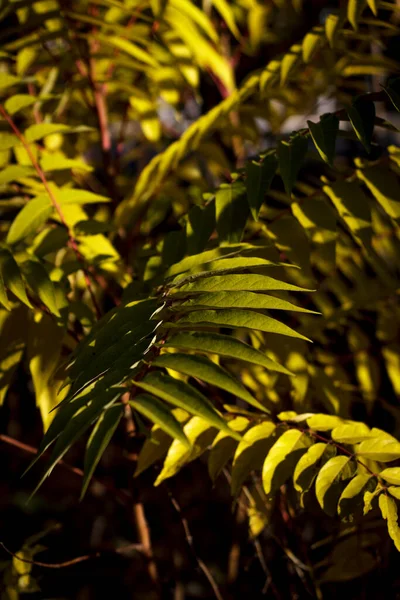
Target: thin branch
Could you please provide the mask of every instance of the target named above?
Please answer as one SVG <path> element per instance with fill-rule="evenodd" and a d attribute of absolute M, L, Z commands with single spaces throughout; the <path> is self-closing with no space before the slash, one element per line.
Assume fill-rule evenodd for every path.
<path fill-rule="evenodd" d="M 90 279 L 85 267 L 83 258 L 79 250 L 78 245 L 71 228 L 68 224 L 63 214 L 61 206 L 48 183 L 43 171 L 39 165 L 29 145 L 24 136 L 2 105 L 0 105 L 0 112 L 8 123 L 13 131 L 24 147 L 32 164 L 41 180 L 53 206 L 57 213 L 61 222 L 68 232 L 70 246 L 76 255 L 77 259 L 81 263 L 86 285 L 96 312 L 97 318 L 100 318 L 101 312 L 91 285 Z"/>
<path fill-rule="evenodd" d="M 206 565 L 202 560 L 197 554 L 195 549 L 192 535 L 189 526 L 187 519 L 183 516 L 181 508 L 177 501 L 173 496 L 169 489 L 168 493 L 172 504 L 179 516 L 184 530 L 185 536 L 187 543 L 191 550 L 192 554 L 198 565 L 206 577 L 210 584 L 213 590 L 215 597 L 219 600 L 223 600 L 223 597 L 215 580 L 212 574 Z"/>
<path fill-rule="evenodd" d="M 57 569 L 66 568 L 85 561 L 99 558 L 103 555 L 107 555 L 107 552 L 101 551 L 86 555 L 80 556 L 70 560 L 59 563 L 48 563 L 24 558 L 13 552 L 8 549 L 3 542 L 0 541 L 0 546 L 11 556 L 24 563 L 49 569 Z M 134 550 L 139 552 L 143 552 L 143 548 L 141 544 L 130 544 L 121 548 L 112 550 L 113 553 L 122 554 Z"/>

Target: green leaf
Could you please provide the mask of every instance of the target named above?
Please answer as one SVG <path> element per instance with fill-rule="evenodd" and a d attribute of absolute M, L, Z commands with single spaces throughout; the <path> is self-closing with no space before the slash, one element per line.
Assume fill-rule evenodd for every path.
<path fill-rule="evenodd" d="M 319 314 L 313 311 L 294 305 L 289 302 L 273 296 L 242 291 L 234 292 L 219 292 L 197 295 L 192 299 L 171 306 L 171 310 L 196 310 L 209 307 L 214 308 L 233 308 L 263 310 L 283 310 L 288 311 L 303 312 L 311 314 Z"/>
<path fill-rule="evenodd" d="M 49 276 L 46 270 L 40 262 L 31 260 L 28 260 L 21 264 L 21 270 L 30 287 L 39 297 L 45 306 L 56 316 L 60 317 L 60 314 L 57 305 L 54 285 Z"/>
<path fill-rule="evenodd" d="M 394 497 L 400 500 L 400 487 L 395 487 L 391 486 L 387 488 L 389 493 Z"/>
<path fill-rule="evenodd" d="M 400 551 L 400 529 L 398 523 L 398 516 L 397 505 L 395 501 L 389 496 L 385 494 L 381 494 L 379 497 L 379 506 L 383 517 L 387 522 L 388 530 L 389 534 L 395 545 L 398 551 Z"/>
<path fill-rule="evenodd" d="M 50 474 L 57 463 L 65 454 L 79 437 L 89 428 L 102 412 L 112 405 L 117 400 L 121 394 L 121 389 L 114 389 L 112 390 L 98 391 L 96 390 L 91 394 L 78 399 L 59 410 L 55 418 L 52 422 L 43 440 L 37 456 L 29 467 L 30 469 L 40 457 L 50 444 L 57 440 L 55 444 L 46 469 L 38 484 L 32 494 L 33 496 L 44 481 Z M 89 405 L 84 405 L 93 397 Z"/>
<path fill-rule="evenodd" d="M 345 423 L 334 428 L 331 435 L 333 440 L 340 443 L 351 444 L 355 444 L 363 441 L 367 439 L 371 438 L 371 432 L 368 426 L 363 423 L 358 423 L 354 422 L 352 423 Z"/>
<path fill-rule="evenodd" d="M 279 266 L 279 264 L 262 258 L 254 257 L 236 257 L 234 258 L 224 258 L 220 260 L 212 261 L 193 270 L 188 274 L 184 274 L 174 279 L 172 283 L 173 286 L 180 286 L 185 283 L 203 278 L 207 278 L 229 274 L 230 272 L 239 273 L 242 271 L 249 271 L 254 268 L 273 267 Z"/>
<path fill-rule="evenodd" d="M 118 425 L 123 415 L 122 405 L 118 406 L 112 406 L 104 411 L 97 422 L 88 441 L 86 449 L 84 464 L 84 475 L 80 499 L 82 500 L 88 488 L 89 484 L 94 472 Z"/>
<path fill-rule="evenodd" d="M 392 80 L 386 87 L 384 85 L 383 87 L 397 111 L 400 112 L 400 78 L 396 78 Z"/>
<path fill-rule="evenodd" d="M 400 184 L 394 172 L 382 165 L 363 169 L 357 171 L 358 177 L 366 184 L 370 191 L 386 213 L 394 219 L 400 219 Z"/>
<path fill-rule="evenodd" d="M 272 318 L 259 313 L 243 310 L 231 310 L 201 310 L 192 312 L 182 317 L 176 322 L 162 324 L 166 328 L 189 328 L 194 329 L 197 327 L 212 327 L 243 328 L 262 331 L 268 333 L 273 333 L 301 339 L 309 341 L 306 337 L 296 332 L 282 323 Z"/>
<path fill-rule="evenodd" d="M 0 335 L 1 339 L 0 352 L 0 405 L 2 405 L 10 384 L 13 379 L 15 371 L 21 360 L 22 359 L 28 337 L 28 321 L 27 316 L 28 312 L 25 306 L 19 305 L 10 312 L 0 311 Z"/>
<path fill-rule="evenodd" d="M 179 440 L 175 439 L 170 447 L 161 472 L 153 485 L 158 486 L 164 480 L 173 476 L 185 465 L 199 457 L 209 447 L 217 433 L 217 429 L 210 426 L 209 422 L 197 417 L 193 417 L 184 427 L 184 432 L 191 445 L 191 449 L 188 449 L 186 445 L 182 444 Z"/>
<path fill-rule="evenodd" d="M 28 107 L 37 102 L 37 98 L 33 96 L 26 94 L 17 94 L 12 96 L 5 101 L 5 108 L 7 112 L 11 115 L 15 114 L 21 110 Z"/>
<path fill-rule="evenodd" d="M 368 5 L 372 12 L 373 12 L 374 16 L 377 16 L 378 12 L 378 4 L 377 0 L 367 0 Z"/>
<path fill-rule="evenodd" d="M 159 356 L 152 364 L 156 366 L 175 370 L 220 388 L 247 402 L 249 404 L 265 412 L 266 409 L 241 385 L 239 381 L 224 369 L 205 357 L 179 353 L 167 353 Z"/>
<path fill-rule="evenodd" d="M 154 425 L 149 436 L 145 441 L 139 455 L 135 472 L 133 477 L 137 477 L 141 473 L 147 469 L 157 461 L 161 459 L 166 453 L 173 440 L 159 425 Z M 172 413 L 179 423 L 183 425 L 189 418 L 189 414 L 184 410 L 176 408 L 171 411 Z"/>
<path fill-rule="evenodd" d="M 183 409 L 190 413 L 199 417 L 213 426 L 231 435 L 236 439 L 240 439 L 240 436 L 231 430 L 226 422 L 218 413 L 207 399 L 191 385 L 156 371 L 150 373 L 142 380 L 133 382 L 135 385 L 173 405 Z"/>
<path fill-rule="evenodd" d="M 30 308 L 33 308 L 26 294 L 25 288 L 18 265 L 12 255 L 9 251 L 0 249 L 0 274 L 6 287 L 23 303 Z"/>
<path fill-rule="evenodd" d="M 364 98 L 362 99 L 357 99 L 353 102 L 352 106 L 347 109 L 348 116 L 355 132 L 358 138 L 365 148 L 367 152 L 371 152 L 371 143 L 375 121 L 375 103 Z"/>
<path fill-rule="evenodd" d="M 319 431 L 328 431 L 340 426 L 343 424 L 343 420 L 339 417 L 331 415 L 319 414 L 315 414 L 307 418 L 307 423 L 310 428 Z"/>
<path fill-rule="evenodd" d="M 245 433 L 236 450 L 234 457 L 232 469 L 231 488 L 232 495 L 236 497 L 240 491 L 243 483 L 246 479 L 251 471 L 261 468 L 267 453 L 276 439 L 273 435 L 276 429 L 275 423 L 265 422 L 251 428 Z"/>
<path fill-rule="evenodd" d="M 347 16 L 354 30 L 358 31 L 358 22 L 365 7 L 367 3 L 366 0 L 349 0 L 347 8 Z"/>
<path fill-rule="evenodd" d="M 247 176 L 246 182 L 247 196 L 247 200 L 254 220 L 258 221 L 258 214 L 262 205 L 265 195 L 269 189 L 276 172 L 277 166 L 277 159 L 275 153 L 270 153 L 265 156 L 261 164 L 259 164 L 253 161 L 249 161 L 246 166 Z"/>
<path fill-rule="evenodd" d="M 16 146 L 20 146 L 21 142 L 20 141 L 16 135 L 5 131 L 1 131 L 0 134 L 0 151 L 3 151 L 8 150 Z"/>
<path fill-rule="evenodd" d="M 363 473 L 359 473 L 349 482 L 343 491 L 339 499 L 338 506 L 338 515 L 344 520 L 353 520 L 353 515 L 358 513 L 361 517 L 365 492 L 373 492 L 376 486 L 376 478 L 372 477 L 368 474 Z"/>
<path fill-rule="evenodd" d="M 324 443 L 316 443 L 308 448 L 307 452 L 302 456 L 296 466 L 293 477 L 294 486 L 297 491 L 305 493 L 310 489 L 315 478 L 322 465 L 335 455 L 336 451 L 335 447 Z"/>
<path fill-rule="evenodd" d="M 240 242 L 242 237 L 249 213 L 249 208 L 245 199 L 246 190 L 242 182 L 235 182 L 231 184 L 222 184 L 215 194 L 216 218 L 216 227 L 221 245 Z"/>
<path fill-rule="evenodd" d="M 389 468 L 385 469 L 379 473 L 379 476 L 386 480 L 388 483 L 396 485 L 400 485 L 400 467 L 391 467 L 393 468 Z"/>
<path fill-rule="evenodd" d="M 381 437 L 376 437 L 364 441 L 358 446 L 357 455 L 364 456 L 369 459 L 384 462 L 389 462 L 400 458 L 400 443 L 397 441 L 389 438 Z"/>
<path fill-rule="evenodd" d="M 307 153 L 308 143 L 307 138 L 301 135 L 297 135 L 288 142 L 282 141 L 279 145 L 277 151 L 279 170 L 284 183 L 285 189 L 287 194 L 290 195 L 297 178 L 298 173 Z"/>
<path fill-rule="evenodd" d="M 302 44 L 302 55 L 304 63 L 309 63 L 312 59 L 314 55 L 319 48 L 323 42 L 323 27 L 314 27 L 311 32 L 305 35 Z"/>
<path fill-rule="evenodd" d="M 124 52 L 133 58 L 150 66 L 158 67 L 157 61 L 147 52 L 140 47 L 125 39 L 121 37 L 117 36 L 108 36 L 97 34 L 96 38 L 97 37 L 102 43 L 110 45 Z"/>
<path fill-rule="evenodd" d="M 32 142 L 37 141 L 49 135 L 56 133 L 61 133 L 70 132 L 71 128 L 67 125 L 56 123 L 40 123 L 29 126 L 25 131 L 24 135 L 27 142 Z"/>
<path fill-rule="evenodd" d="M 291 477 L 296 464 L 301 456 L 305 453 L 307 449 L 312 443 L 311 438 L 300 430 L 292 429 L 284 432 L 271 448 L 263 464 L 262 477 L 263 487 L 267 496 L 271 496 L 276 491 Z"/>
<path fill-rule="evenodd" d="M 20 78 L 13 75 L 5 72 L 1 72 L 0 77 L 0 89 L 3 89 L 2 90 L 7 88 L 18 84 L 22 82 Z"/>
<path fill-rule="evenodd" d="M 203 208 L 197 205 L 193 206 L 188 213 L 188 219 L 186 229 L 187 249 L 188 255 L 193 255 L 202 252 L 215 228 L 215 201 L 210 202 Z"/>
<path fill-rule="evenodd" d="M 307 121 L 313 141 L 322 159 L 332 167 L 335 154 L 336 140 L 339 129 L 339 120 L 337 116 L 333 114 L 328 114 L 323 116 L 322 116 L 319 123 L 314 123 L 311 121 Z"/>
<path fill-rule="evenodd" d="M 30 235 L 36 232 L 39 227 L 44 224 L 53 212 L 53 207 L 48 196 L 42 196 L 31 200 L 24 206 L 12 223 L 7 235 L 7 243 L 11 245 L 16 244 Z"/>
<path fill-rule="evenodd" d="M 0 173 L 0 185 L 6 184 L 12 181 L 17 181 L 20 179 L 31 176 L 34 172 L 34 169 L 32 167 L 23 165 L 10 165 L 3 169 Z"/>
<path fill-rule="evenodd" d="M 40 314 L 31 314 L 32 317 L 29 322 L 27 334 L 27 356 L 29 363 L 29 369 L 32 379 L 36 400 L 36 405 L 40 409 L 44 430 L 46 431 L 52 419 L 50 413 L 54 408 L 60 399 L 57 394 L 59 383 L 54 377 L 56 369 L 59 367 L 62 348 L 65 335 L 65 329 L 61 326 L 48 314 L 44 313 Z"/>
<path fill-rule="evenodd" d="M 263 353 L 255 349 L 241 341 L 231 336 L 213 333 L 192 332 L 192 333 L 180 332 L 169 338 L 163 347 L 181 348 L 201 352 L 215 354 L 244 361 L 262 366 L 269 370 L 281 372 L 290 375 L 291 373 L 286 368 L 271 360 Z"/>
<path fill-rule="evenodd" d="M 110 230 L 110 223 L 96 220 L 94 219 L 88 219 L 80 221 L 74 225 L 74 232 L 76 236 L 83 235 L 95 235 L 105 233 Z"/>
<path fill-rule="evenodd" d="M 190 448 L 190 443 L 185 435 L 179 422 L 174 416 L 172 411 L 167 408 L 164 403 L 154 397 L 147 394 L 139 394 L 130 401 L 130 405 L 136 410 L 161 428 L 174 439 L 179 440 L 182 444 L 188 448 Z"/>
<path fill-rule="evenodd" d="M 186 283 L 171 291 L 174 295 L 186 295 L 203 292 L 240 291 L 251 291 L 255 292 L 260 291 L 278 291 L 282 290 L 289 291 L 310 291 L 292 284 L 277 280 L 269 276 L 254 274 L 240 274 L 238 275 L 232 274 L 228 275 L 211 277 Z"/>
<path fill-rule="evenodd" d="M 316 481 L 316 497 L 322 509 L 331 516 L 335 516 L 337 509 L 337 503 L 342 491 L 340 486 L 341 482 L 353 476 L 356 467 L 353 461 L 348 456 L 337 456 L 332 458 L 323 466 L 318 475 Z"/>
<path fill-rule="evenodd" d="M 233 456 L 238 445 L 238 442 L 229 435 L 224 432 L 219 432 L 212 444 L 208 461 L 208 466 L 209 474 L 212 480 L 215 481 L 227 463 Z M 246 417 L 238 416 L 229 422 L 230 428 L 242 434 L 249 426 L 249 421 Z"/>

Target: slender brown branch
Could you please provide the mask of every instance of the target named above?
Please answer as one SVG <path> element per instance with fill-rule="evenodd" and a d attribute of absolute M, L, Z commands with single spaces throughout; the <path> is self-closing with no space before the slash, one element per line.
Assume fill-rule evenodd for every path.
<path fill-rule="evenodd" d="M 79 262 L 81 263 L 86 285 L 96 312 L 97 318 L 100 318 L 101 312 L 94 293 L 88 273 L 85 268 L 83 258 L 79 250 L 78 245 L 71 228 L 68 224 L 63 214 L 61 206 L 48 183 L 43 171 L 39 165 L 33 153 L 29 144 L 10 116 L 1 104 L 0 107 L 0 112 L 24 147 L 32 164 L 43 184 L 52 204 L 58 215 L 61 222 L 68 232 L 70 246 L 74 252 Z"/>
<path fill-rule="evenodd" d="M 66 568 L 85 561 L 99 558 L 103 555 L 107 554 L 106 552 L 100 551 L 91 554 L 80 556 L 70 560 L 59 563 L 48 563 L 24 558 L 13 552 L 8 549 L 3 542 L 0 541 L 0 546 L 11 556 L 24 563 L 49 569 L 57 569 Z M 139 544 L 130 544 L 124 547 L 112 550 L 113 553 L 122 554 L 134 550 L 139 552 L 143 552 L 143 547 Z"/>
<path fill-rule="evenodd" d="M 177 501 L 174 497 L 170 491 L 168 491 L 169 496 L 172 504 L 174 508 L 178 514 L 181 521 L 187 543 L 191 550 L 192 554 L 198 565 L 201 570 L 209 582 L 212 588 L 214 595 L 217 600 L 224 600 L 222 595 L 216 582 L 211 572 L 201 558 L 197 554 L 195 549 L 192 535 L 189 526 L 187 519 L 183 516 L 181 508 Z"/>

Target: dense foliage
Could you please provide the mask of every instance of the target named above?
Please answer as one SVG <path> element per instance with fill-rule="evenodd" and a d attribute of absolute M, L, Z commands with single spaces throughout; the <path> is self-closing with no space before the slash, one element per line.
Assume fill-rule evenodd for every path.
<path fill-rule="evenodd" d="M 58 485 L 54 468 L 76 444 L 84 448 L 81 499 L 102 482 L 93 478 L 112 447 L 132 455 L 126 471 L 133 480 L 136 525 L 150 583 L 143 597 L 160 597 L 168 592 L 159 578 L 139 492 L 152 482 L 170 494 L 175 511 L 182 512 L 167 480 L 176 476 L 176 490 L 186 485 L 182 470 L 201 457 L 216 490 L 229 484 L 238 524 L 245 524 L 267 580 L 264 592 L 272 597 L 330 597 L 329 582 L 352 582 L 369 573 L 373 578 L 392 550 L 380 542 L 383 524 L 396 548 L 400 551 L 400 529 L 397 518 L 400 495 L 400 314 L 398 300 L 400 261 L 400 154 L 396 111 L 400 111 L 400 70 L 396 55 L 400 37 L 398 3 L 351 0 L 338 3 L 240 0 L 137 2 L 133 0 L 15 0 L 1 8 L 0 229 L 0 398 L 4 405 L 3 441 L 18 446 L 5 416 L 17 396 L 21 414 L 29 391 L 33 391 L 45 433 L 32 466 L 36 484 Z M 28 539 L 21 553 L 4 563 L 5 599 L 37 588 L 31 557 L 43 549 Z M 269 562 L 278 550 L 288 559 L 289 584 L 270 574 Z M 225 597 L 206 565 L 196 557 L 215 597 Z M 221 585 L 231 587 L 239 575 L 230 553 L 230 573 Z M 225 592 L 233 597 L 261 593 L 261 589 Z M 116 476 L 112 484 L 115 494 L 124 493 Z M 187 521 L 182 518 L 188 542 L 193 551 Z M 310 541 L 317 557 L 308 553 Z"/>

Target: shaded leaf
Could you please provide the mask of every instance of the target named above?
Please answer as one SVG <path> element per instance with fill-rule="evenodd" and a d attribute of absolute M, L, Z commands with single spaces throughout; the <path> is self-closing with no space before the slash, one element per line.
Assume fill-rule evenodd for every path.
<path fill-rule="evenodd" d="M 134 382 L 135 385 L 175 406 L 183 409 L 194 415 L 200 417 L 209 424 L 232 435 L 236 440 L 241 438 L 231 430 L 226 422 L 218 413 L 207 399 L 192 386 L 182 381 L 180 381 L 156 371 L 154 371 L 146 376 L 143 380 Z"/>
<path fill-rule="evenodd" d="M 270 153 L 265 156 L 261 164 L 259 164 L 253 161 L 249 161 L 246 166 L 247 177 L 246 181 L 247 199 L 253 217 L 257 222 L 258 218 L 258 214 L 265 196 L 269 189 L 276 171 L 278 162 L 275 153 Z"/>
<path fill-rule="evenodd" d="M 297 178 L 298 173 L 307 153 L 308 143 L 307 138 L 301 135 L 296 135 L 289 142 L 283 141 L 278 145 L 277 154 L 279 167 L 279 171 L 283 180 L 285 188 L 287 194 L 290 195 Z"/>
<path fill-rule="evenodd" d="M 271 448 L 263 464 L 262 477 L 263 486 L 265 493 L 269 496 L 279 489 L 292 475 L 296 464 L 299 459 L 306 451 L 309 446 L 313 443 L 310 437 L 301 431 L 292 429 L 284 432 Z"/>
<path fill-rule="evenodd" d="M 156 398 L 147 394 L 139 394 L 130 401 L 131 406 L 140 413 L 156 424 L 174 439 L 179 440 L 182 444 L 188 448 L 190 448 L 190 444 L 186 437 L 178 420 L 174 417 L 173 412 L 166 407 L 165 404 Z"/>
<path fill-rule="evenodd" d="M 328 114 L 323 116 L 322 116 L 319 123 L 314 123 L 308 120 L 307 122 L 313 141 L 322 159 L 332 167 L 335 154 L 336 140 L 339 129 L 339 120 L 337 116 L 333 114 Z"/>
<path fill-rule="evenodd" d="M 84 476 L 82 484 L 81 497 L 82 500 L 88 488 L 89 484 L 94 472 L 116 429 L 123 415 L 121 404 L 120 406 L 112 406 L 103 412 L 98 420 L 88 441 L 86 449 L 84 465 Z"/>

